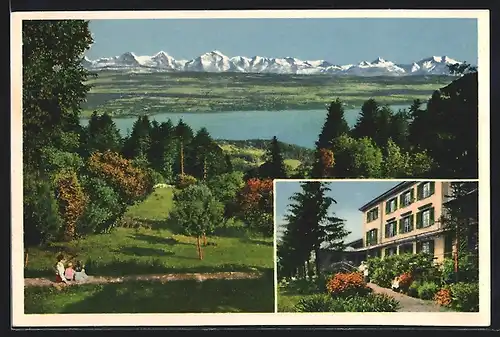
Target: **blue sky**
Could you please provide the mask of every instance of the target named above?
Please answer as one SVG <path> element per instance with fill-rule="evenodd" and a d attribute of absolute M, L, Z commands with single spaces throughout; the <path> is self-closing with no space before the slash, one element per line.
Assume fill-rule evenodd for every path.
<path fill-rule="evenodd" d="M 360 181 L 352 182 L 344 182 L 336 181 L 329 184 L 331 191 L 327 194 L 338 202 L 332 205 L 329 210 L 340 218 L 346 220 L 346 228 L 352 233 L 346 238 L 346 242 L 362 238 L 362 223 L 363 217 L 359 209 L 363 205 L 401 182 L 396 181 L 364 182 Z M 286 182 L 280 181 L 276 183 L 276 213 L 277 225 L 284 224 L 283 216 L 287 213 L 290 202 L 289 198 L 295 193 L 301 191 L 300 181 L 288 181 Z"/>
<path fill-rule="evenodd" d="M 141 55 L 152 55 L 161 49 L 177 59 L 191 59 L 211 50 L 218 50 L 229 56 L 253 56 L 282 57 L 291 56 L 306 60 L 324 59 L 337 64 L 357 63 L 364 60 L 372 61 L 379 56 L 397 63 L 406 63 L 416 61 L 431 56 L 448 56 L 461 61 L 477 64 L 477 19 L 458 19 L 372 18 L 366 19 L 344 18 L 329 18 L 327 19 L 148 19 L 92 20 L 89 25 L 95 40 L 94 44 L 86 54 L 90 59 L 119 55 L 128 51 Z"/>

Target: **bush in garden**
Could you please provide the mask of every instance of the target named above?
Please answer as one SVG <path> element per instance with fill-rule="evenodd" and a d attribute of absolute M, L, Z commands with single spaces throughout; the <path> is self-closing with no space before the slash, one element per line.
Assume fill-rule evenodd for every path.
<path fill-rule="evenodd" d="M 320 292 L 318 286 L 318 285 L 315 280 L 312 280 L 300 278 L 298 279 L 289 281 L 286 287 L 286 290 L 294 294 L 299 294 L 303 295 L 316 293 Z"/>
<path fill-rule="evenodd" d="M 188 187 L 197 183 L 197 179 L 193 176 L 186 174 L 180 174 L 177 176 L 176 183 L 176 187 L 180 189 L 183 189 Z"/>
<path fill-rule="evenodd" d="M 425 300 L 432 300 L 437 292 L 439 291 L 439 287 L 436 283 L 430 282 L 425 282 L 420 285 L 419 286 L 417 291 L 418 293 L 418 297 Z"/>
<path fill-rule="evenodd" d="M 418 280 L 415 280 L 410 286 L 408 289 L 408 295 L 412 297 L 418 297 L 418 290 L 421 284 L 422 283 Z"/>
<path fill-rule="evenodd" d="M 304 297 L 300 299 L 296 306 L 296 310 L 300 312 L 327 312 L 331 311 L 333 304 L 333 299 L 329 296 L 325 294 L 315 294 L 310 296 Z"/>
<path fill-rule="evenodd" d="M 399 276 L 399 285 L 400 289 L 404 292 L 407 292 L 413 281 L 413 276 L 408 272 L 404 273 Z"/>
<path fill-rule="evenodd" d="M 327 291 L 330 295 L 337 297 L 345 297 L 355 295 L 364 295 L 368 294 L 371 290 L 364 281 L 362 273 L 354 272 L 352 273 L 337 273 L 331 277 L 326 285 Z"/>
<path fill-rule="evenodd" d="M 438 304 L 442 306 L 448 307 L 450 306 L 452 301 L 451 290 L 448 288 L 442 288 L 436 293 L 434 297 L 434 301 Z"/>
<path fill-rule="evenodd" d="M 470 283 L 460 282 L 455 284 L 450 285 L 451 297 L 451 307 L 457 311 L 468 312 L 479 312 L 479 287 L 478 283 Z"/>
<path fill-rule="evenodd" d="M 154 170 L 150 168 L 148 169 L 147 170 L 148 175 L 149 174 L 154 185 L 159 184 L 163 184 L 165 183 L 165 179 L 162 174 L 157 171 Z"/>
<path fill-rule="evenodd" d="M 392 297 L 384 294 L 369 294 L 365 296 L 360 296 L 332 298 L 323 294 L 319 294 L 302 298 L 295 308 L 299 312 L 396 312 L 400 307 L 399 302 Z"/>
<path fill-rule="evenodd" d="M 415 279 L 430 279 L 439 272 L 434 264 L 433 255 L 421 253 L 419 254 L 413 254 L 393 255 L 382 258 L 372 258 L 368 260 L 370 271 L 370 279 L 379 286 L 389 288 L 394 278 L 404 273 L 411 273 Z"/>
<path fill-rule="evenodd" d="M 454 259 L 447 258 L 443 261 L 442 268 L 442 281 L 445 283 L 454 283 L 458 278 L 458 282 L 478 282 L 478 261 L 475 255 L 469 254 L 465 254 L 460 256 L 458 262 L 458 275 L 455 275 L 455 263 Z"/>

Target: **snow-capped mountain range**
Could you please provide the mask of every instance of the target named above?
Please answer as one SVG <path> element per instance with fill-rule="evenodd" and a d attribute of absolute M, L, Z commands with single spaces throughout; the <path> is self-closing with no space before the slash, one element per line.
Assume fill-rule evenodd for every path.
<path fill-rule="evenodd" d="M 378 76 L 431 75 L 450 75 L 448 64 L 462 63 L 447 56 L 433 56 L 414 62 L 406 64 L 397 64 L 379 57 L 371 62 L 363 61 L 357 64 L 337 65 L 324 60 L 313 60 L 305 61 L 293 57 L 275 58 L 257 56 L 251 57 L 240 56 L 230 57 L 225 55 L 219 51 L 215 50 L 203 54 L 191 60 L 177 60 L 165 52 L 161 51 L 152 56 L 138 56 L 130 51 L 118 56 L 91 60 L 86 57 L 82 60 L 83 66 L 90 70 L 122 70 L 146 72 L 184 71 L 195 72 L 229 72 L 252 73 L 297 74 L 321 74 L 367 76 Z"/>

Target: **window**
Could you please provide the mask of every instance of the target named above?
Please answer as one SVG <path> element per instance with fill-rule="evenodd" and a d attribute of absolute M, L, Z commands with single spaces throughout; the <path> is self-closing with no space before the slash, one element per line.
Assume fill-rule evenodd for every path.
<path fill-rule="evenodd" d="M 413 229 L 413 214 L 410 214 L 410 215 L 403 217 L 405 218 L 400 219 L 399 227 L 399 231 L 401 234 L 411 232 Z"/>
<path fill-rule="evenodd" d="M 401 195 L 400 200 L 401 207 L 405 207 L 410 205 L 413 201 L 413 189 L 410 190 L 405 192 Z"/>
<path fill-rule="evenodd" d="M 397 234 L 397 230 L 396 225 L 397 225 L 396 221 L 392 221 L 385 224 L 385 237 L 388 238 L 395 236 Z"/>
<path fill-rule="evenodd" d="M 434 194 L 435 184 L 435 182 L 425 182 L 418 185 L 418 192 L 417 190 L 419 200 L 427 198 Z"/>
<path fill-rule="evenodd" d="M 417 214 L 417 228 L 425 228 L 430 226 L 434 224 L 434 207 L 423 210 Z"/>
<path fill-rule="evenodd" d="M 367 222 L 370 222 L 376 220 L 378 217 L 378 207 L 367 212 Z"/>
<path fill-rule="evenodd" d="M 397 198 L 394 198 L 386 202 L 386 214 L 392 213 L 392 212 L 396 211 L 397 207 Z"/>
<path fill-rule="evenodd" d="M 417 252 L 420 253 L 429 254 L 433 255 L 434 253 L 434 240 L 429 240 L 427 241 L 419 242 L 417 246 Z"/>
<path fill-rule="evenodd" d="M 367 232 L 366 233 L 366 246 L 368 246 L 372 245 L 377 244 L 377 229 L 373 229 Z"/>
<path fill-rule="evenodd" d="M 397 248 L 395 247 L 388 247 L 390 248 L 386 248 L 384 252 L 384 256 L 387 256 L 396 255 L 397 252 Z"/>
<path fill-rule="evenodd" d="M 411 243 L 407 244 L 404 244 L 399 246 L 399 253 L 400 255 L 405 254 L 413 254 L 413 244 Z"/>

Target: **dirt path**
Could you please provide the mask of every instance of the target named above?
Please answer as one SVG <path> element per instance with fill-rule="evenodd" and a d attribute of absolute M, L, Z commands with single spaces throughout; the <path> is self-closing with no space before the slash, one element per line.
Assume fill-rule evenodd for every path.
<path fill-rule="evenodd" d="M 236 272 L 220 272 L 218 273 L 196 273 L 174 274 L 161 274 L 139 275 L 131 275 L 119 277 L 91 276 L 84 282 L 76 283 L 78 282 L 71 282 L 70 285 L 87 284 L 99 284 L 120 283 L 128 281 L 153 281 L 164 282 L 184 280 L 196 280 L 200 282 L 211 279 L 249 279 L 262 277 L 260 273 Z M 46 278 L 25 278 L 25 287 L 42 286 L 53 286 L 57 284 L 53 280 Z"/>
<path fill-rule="evenodd" d="M 401 305 L 401 309 L 397 310 L 400 312 L 438 312 L 442 311 L 441 307 L 433 302 L 411 297 L 391 290 L 392 289 L 383 288 L 377 285 L 372 283 L 368 283 L 368 287 L 372 288 L 375 293 L 379 293 L 386 294 L 394 298 L 399 301 Z"/>

